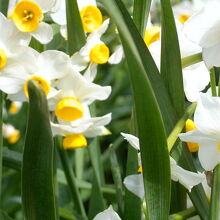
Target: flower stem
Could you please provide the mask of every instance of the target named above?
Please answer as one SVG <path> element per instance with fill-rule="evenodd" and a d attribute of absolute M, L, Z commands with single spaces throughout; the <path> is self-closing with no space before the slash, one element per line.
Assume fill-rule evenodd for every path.
<path fill-rule="evenodd" d="M 61 142 L 59 138 L 56 139 L 56 143 L 58 146 L 58 150 L 61 161 L 63 168 L 71 193 L 74 203 L 75 207 L 79 214 L 80 214 L 86 219 L 87 219 L 85 210 L 83 204 L 80 194 L 79 190 L 76 183 L 75 176 L 71 167 L 67 152 L 63 149 L 59 146 L 61 146 L 60 142 Z"/>
<path fill-rule="evenodd" d="M 186 120 L 193 114 L 196 108 L 196 103 L 191 103 L 193 104 L 189 105 L 184 114 L 176 124 L 175 126 L 168 137 L 167 141 L 168 145 L 168 150 L 171 151 L 173 146 L 174 146 L 175 143 L 178 138 L 178 136 L 177 136 L 183 129 L 185 125 Z"/>
<path fill-rule="evenodd" d="M 169 218 L 169 220 L 180 220 L 189 219 L 187 218 L 192 217 L 196 215 L 197 213 L 196 209 L 193 207 L 190 208 L 185 210 L 178 213 L 172 214 Z"/>
<path fill-rule="evenodd" d="M 216 82 L 215 71 L 213 67 L 210 71 L 210 82 L 212 94 L 212 96 L 217 96 L 216 86 Z"/>
<path fill-rule="evenodd" d="M 3 92 L 0 91 L 0 205 L 1 203 L 1 198 L 2 182 L 2 170 L 3 162 L 2 164 L 3 158 L 3 136 L 2 132 L 3 120 Z"/>
<path fill-rule="evenodd" d="M 203 60 L 202 55 L 202 53 L 197 53 L 199 54 L 196 54 L 182 58 L 181 60 L 182 64 L 182 68 L 184 68 L 200 62 Z"/>

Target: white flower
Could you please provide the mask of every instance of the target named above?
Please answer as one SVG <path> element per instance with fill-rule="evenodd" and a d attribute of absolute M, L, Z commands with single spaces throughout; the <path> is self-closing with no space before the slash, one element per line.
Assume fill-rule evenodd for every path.
<path fill-rule="evenodd" d="M 220 48 L 220 22 L 219 15 L 220 5 L 219 1 L 210 1 L 210 2 L 206 4 L 203 8 L 189 19 L 184 25 L 184 31 L 188 38 L 202 47 L 203 51 L 203 58 L 206 64 L 209 69 L 215 66 L 219 67 L 220 65 L 220 56 L 218 52 Z"/>
<path fill-rule="evenodd" d="M 78 6 L 84 29 L 84 31 L 88 32 L 92 32 L 99 28 L 102 23 L 102 15 L 100 11 L 97 7 L 97 5 L 95 0 L 77 0 Z M 66 6 L 65 1 L 61 0 L 58 0 L 57 4 L 60 7 L 56 7 L 55 13 L 51 13 L 51 19 L 52 17 L 53 21 L 60 25 L 61 25 L 61 33 L 64 38 L 67 39 L 67 30 L 66 23 L 67 25 L 66 16 Z"/>
<path fill-rule="evenodd" d="M 121 220 L 121 219 L 118 214 L 114 211 L 111 205 L 110 204 L 109 208 L 100 213 L 95 216 L 93 220 Z"/>
<path fill-rule="evenodd" d="M 171 157 L 170 157 L 171 177 L 172 181 L 178 181 L 186 188 L 187 188 L 190 192 L 193 187 L 193 186 L 197 185 L 203 181 L 205 177 L 204 174 L 198 173 L 194 173 L 186 170 L 177 165 L 175 160 Z M 124 179 L 124 183 L 128 190 L 129 190 L 142 199 L 144 198 L 144 187 L 143 178 L 142 174 L 137 174 L 128 176 Z M 129 144 L 137 150 L 140 150 L 139 144 L 139 140 L 138 138 L 134 136 L 129 134 L 121 133 L 121 134 L 129 143 Z"/>
<path fill-rule="evenodd" d="M 220 164 L 220 124 L 218 123 L 220 119 L 220 97 L 212 97 L 208 94 L 201 93 L 194 116 L 194 122 L 196 126 L 196 130 L 191 131 L 186 133 L 179 134 L 180 139 L 183 141 L 197 143 L 199 144 L 198 156 L 201 164 L 204 169 L 208 171 L 212 171 L 219 162 Z"/>
<path fill-rule="evenodd" d="M 58 79 L 64 76 L 70 72 L 71 66 L 69 56 L 62 52 L 58 51 L 49 50 L 42 53 L 39 53 L 33 50 L 31 51 L 33 52 L 28 54 L 24 53 L 21 58 L 23 62 L 23 66 L 25 67 L 25 72 L 21 73 L 19 69 L 15 68 L 14 72 L 9 73 L 4 75 L 4 79 L 3 76 L 0 81 L 0 87 L 5 93 L 9 94 L 9 98 L 13 101 L 26 101 L 28 96 L 27 84 L 28 80 L 33 80 L 37 82 L 48 96 L 48 97 L 52 96 L 55 91 L 51 86 L 52 80 Z"/>
<path fill-rule="evenodd" d="M 81 118 L 77 120 L 70 122 L 66 122 L 58 119 L 59 123 L 60 124 L 56 124 L 51 122 L 51 126 L 53 134 L 54 135 L 60 135 L 65 137 L 63 141 L 63 145 L 65 149 L 75 148 L 80 147 L 85 147 L 87 146 L 85 138 L 90 138 L 103 135 L 107 135 L 111 133 L 104 126 L 110 123 L 111 119 L 111 114 L 108 114 L 101 117 L 91 117 L 90 114 L 88 106 L 83 106 L 84 110 L 84 116 Z M 77 145 L 75 144 L 78 138 Z M 79 141 L 79 140 L 83 140 L 84 141 Z M 80 144 L 83 143 L 83 146 Z M 74 139 L 74 144 L 73 142 Z"/>
<path fill-rule="evenodd" d="M 7 141 L 11 144 L 15 144 L 20 138 L 20 131 L 14 128 L 14 126 L 10 124 L 3 124 L 3 137 L 7 139 Z"/>
<path fill-rule="evenodd" d="M 56 0 L 20 0 L 16 2 L 14 1 L 10 1 L 8 13 L 9 16 L 13 21 L 18 30 L 24 33 L 29 37 L 33 36 L 35 38 L 43 44 L 47 44 L 48 43 L 52 40 L 53 36 L 53 32 L 52 27 L 48 24 L 42 21 L 43 19 L 43 14 L 52 10 L 56 2 Z"/>
<path fill-rule="evenodd" d="M 107 99 L 111 92 L 111 87 L 109 86 L 102 87 L 91 82 L 84 77 L 78 72 L 72 69 L 67 76 L 61 79 L 57 82 L 57 87 L 59 90 L 57 94 L 48 100 L 49 104 L 50 110 L 55 110 L 55 115 L 60 119 L 66 121 L 73 121 L 82 117 L 83 117 L 84 111 L 83 105 L 87 105 L 91 104 L 94 100 L 103 100 Z"/>

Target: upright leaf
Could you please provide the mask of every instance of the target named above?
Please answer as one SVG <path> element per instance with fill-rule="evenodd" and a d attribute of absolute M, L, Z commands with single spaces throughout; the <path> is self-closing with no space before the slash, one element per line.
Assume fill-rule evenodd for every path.
<path fill-rule="evenodd" d="M 42 89 L 34 82 L 30 81 L 28 84 L 29 100 L 29 109 L 28 124 L 27 128 L 25 144 L 23 156 L 22 173 L 22 199 L 24 212 L 26 220 L 37 220 L 42 219 L 53 220 L 57 219 L 56 215 L 55 200 L 54 196 L 53 171 L 53 154 L 54 148 L 51 129 L 49 119 L 49 115 L 46 98 L 44 93 Z"/>
<path fill-rule="evenodd" d="M 147 74 L 152 71 L 159 77 L 157 70 L 139 34 L 136 34 L 134 38 L 131 31 L 134 27 L 135 32 L 137 33 L 136 29 L 130 21 L 131 26 L 126 22 L 131 19 L 123 4 L 120 0 L 108 1 L 101 0 L 102 2 L 107 8 L 114 20 L 119 31 L 123 46 L 130 72 L 130 76 L 137 117 L 137 124 L 140 141 L 141 157 L 142 158 L 144 182 L 145 188 L 145 197 L 147 205 L 148 214 L 148 218 L 152 220 L 168 220 L 170 200 L 170 169 L 168 152 L 167 148 L 166 135 L 160 111 L 154 92 Z M 147 54 L 149 58 L 143 61 L 140 52 L 141 46 L 145 48 L 145 55 Z M 146 62 L 149 66 L 144 66 L 142 62 Z"/>
<path fill-rule="evenodd" d="M 80 49 L 85 43 L 85 36 L 84 32 L 80 15 L 77 3 L 77 0 L 66 0 L 66 13 L 67 21 L 68 49 L 69 55 L 71 55 Z"/>

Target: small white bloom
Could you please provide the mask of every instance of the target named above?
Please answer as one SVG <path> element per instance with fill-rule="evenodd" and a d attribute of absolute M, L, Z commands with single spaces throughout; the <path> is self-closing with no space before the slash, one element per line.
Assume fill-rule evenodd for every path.
<path fill-rule="evenodd" d="M 111 205 L 110 204 L 109 208 L 100 213 L 95 216 L 93 220 L 121 220 L 121 219 L 118 214 L 114 211 Z"/>
<path fill-rule="evenodd" d="M 52 40 L 53 36 L 53 32 L 52 27 L 48 24 L 42 21 L 43 19 L 43 14 L 52 10 L 53 7 L 55 6 L 56 0 L 46 0 L 48 1 L 40 0 L 21 0 L 17 1 L 10 1 L 8 13 L 9 16 L 13 21 L 18 30 L 24 33 L 29 37 L 33 36 L 35 38 L 43 44 L 47 44 L 48 43 Z"/>

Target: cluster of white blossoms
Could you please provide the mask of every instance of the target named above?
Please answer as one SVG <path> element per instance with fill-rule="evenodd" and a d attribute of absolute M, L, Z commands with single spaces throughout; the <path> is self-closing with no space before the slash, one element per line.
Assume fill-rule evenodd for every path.
<path fill-rule="evenodd" d="M 55 50 L 48 50 L 40 53 L 30 47 L 29 46 L 32 37 L 44 44 L 49 43 L 53 37 L 53 31 L 51 25 L 43 22 L 44 14 L 48 12 L 55 21 L 61 7 L 65 1 L 55 0 L 11 0 L 9 5 L 8 16 L 7 18 L 0 12 L 0 29 L 3 30 L 0 36 L 0 88 L 13 103 L 28 101 L 28 81 L 32 80 L 38 83 L 45 93 L 48 101 L 49 109 L 57 117 L 57 123 L 51 122 L 52 131 L 54 135 L 64 135 L 63 144 L 64 149 L 83 147 L 87 147 L 87 142 L 86 137 L 94 137 L 98 135 L 106 135 L 110 133 L 105 127 L 111 120 L 111 113 L 100 117 L 91 117 L 89 107 L 95 100 L 104 100 L 108 98 L 111 92 L 111 86 L 101 86 L 93 83 L 97 73 L 97 65 L 107 63 L 110 57 L 110 53 L 109 49 L 100 39 L 102 35 L 108 27 L 109 19 L 104 21 L 95 1 L 78 1 L 81 16 L 84 29 L 87 34 L 87 38 L 85 46 L 78 52 L 71 57 L 63 52 Z M 83 69 L 84 73 L 80 73 Z"/>

